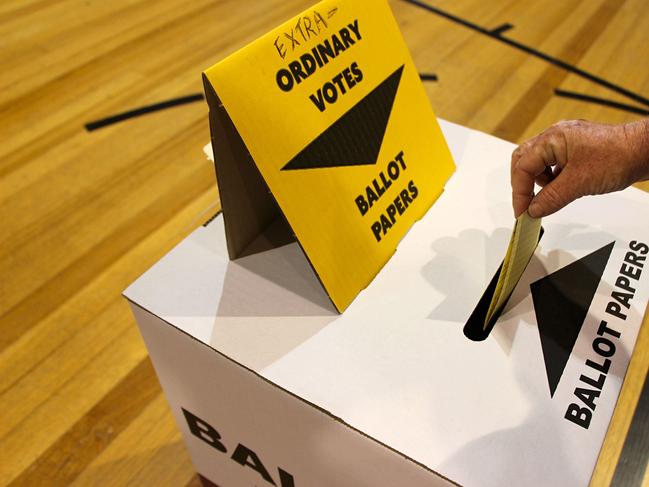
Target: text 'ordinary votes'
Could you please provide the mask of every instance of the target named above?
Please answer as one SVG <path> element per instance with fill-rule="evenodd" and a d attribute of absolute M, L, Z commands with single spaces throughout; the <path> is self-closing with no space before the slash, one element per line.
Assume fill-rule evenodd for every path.
<path fill-rule="evenodd" d="M 355 20 L 312 48 L 309 52 L 304 53 L 296 60 L 292 61 L 285 67 L 279 69 L 276 74 L 276 84 L 283 92 L 289 92 L 298 84 L 307 79 L 317 71 L 362 39 L 357 18 Z M 309 98 L 321 113 L 328 105 L 336 102 L 342 96 L 363 80 L 363 74 L 357 62 L 353 62 L 323 84 L 315 93 L 310 94 Z"/>

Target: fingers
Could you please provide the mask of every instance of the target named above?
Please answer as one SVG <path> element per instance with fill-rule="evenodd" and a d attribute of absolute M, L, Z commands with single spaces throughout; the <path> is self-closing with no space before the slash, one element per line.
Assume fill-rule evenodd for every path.
<path fill-rule="evenodd" d="M 541 217 L 550 215 L 583 195 L 604 193 L 621 189 L 639 178 L 635 153 L 632 149 L 638 136 L 631 129 L 636 126 L 625 125 L 613 126 L 580 121 L 564 121 L 554 125 L 539 135 L 521 145 L 512 155 L 511 168 L 512 202 L 516 217 L 527 210 L 532 217 Z M 541 191 L 534 197 L 535 184 L 542 187 Z"/>
<path fill-rule="evenodd" d="M 566 123 L 562 122 L 553 126 L 541 134 L 527 141 L 514 151 L 512 158 L 511 170 L 512 202 L 516 218 L 523 213 L 535 199 L 534 194 L 535 183 L 544 188 L 551 186 L 552 182 L 556 180 L 567 163 L 567 141 L 565 131 Z M 543 206 L 545 198 L 552 198 L 555 189 L 550 189 L 547 196 L 541 199 Z M 561 190 L 564 186 L 563 182 L 557 188 Z M 542 206 L 542 211 L 546 207 Z"/>
<path fill-rule="evenodd" d="M 542 183 L 546 184 L 551 180 L 548 172 L 548 167 L 554 163 L 551 150 L 549 151 L 545 148 L 543 143 L 536 138 L 529 141 L 517 149 L 512 156 L 511 175 L 512 197 L 512 201 L 515 217 L 520 216 L 529 206 L 534 196 L 534 186 L 536 181 L 540 178 Z"/>
<path fill-rule="evenodd" d="M 546 185 L 532 200 L 527 210 L 530 216 L 534 218 L 541 218 L 556 212 L 578 198 L 583 195 L 579 192 L 578 185 L 571 181 L 570 176 L 566 174 L 567 170 L 564 170 L 553 180 Z"/>
<path fill-rule="evenodd" d="M 516 194 L 512 193 L 512 201 L 515 218 L 517 218 L 523 213 L 524 213 L 531 203 L 535 194 L 531 193 L 528 195 Z"/>
<path fill-rule="evenodd" d="M 544 172 L 538 176 L 535 181 L 538 186 L 543 187 L 553 180 L 556 175 L 559 175 L 557 170 L 558 166 L 555 166 L 555 170 L 553 172 L 553 168 L 547 165 Z"/>

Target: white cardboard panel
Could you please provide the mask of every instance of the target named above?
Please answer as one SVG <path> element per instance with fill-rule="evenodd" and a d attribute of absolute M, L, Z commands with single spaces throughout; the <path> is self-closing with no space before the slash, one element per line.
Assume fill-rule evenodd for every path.
<path fill-rule="evenodd" d="M 131 304 L 166 396 L 198 472 L 222 487 L 249 487 L 253 485 L 271 485 L 258 470 L 262 468 L 277 486 L 352 487 L 387 485 L 407 485 L 413 487 L 452 487 L 452 483 L 344 424 L 337 419 L 273 385 L 262 378 L 136 305 Z M 191 433 L 183 408 L 218 431 L 221 451 Z M 231 459 L 237 450 L 251 451 L 256 457 L 246 457 L 256 468 L 242 465 Z M 291 482 L 281 483 L 279 468 L 290 474 Z M 208 432 L 206 436 L 209 441 L 213 439 Z"/>

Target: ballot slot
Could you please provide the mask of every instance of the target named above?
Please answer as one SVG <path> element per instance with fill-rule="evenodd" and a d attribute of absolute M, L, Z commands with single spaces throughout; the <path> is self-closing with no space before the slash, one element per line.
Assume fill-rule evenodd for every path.
<path fill-rule="evenodd" d="M 486 326 L 485 322 L 494 293 L 503 268 L 504 260 L 503 260 L 485 290 L 467 321 L 463 329 L 464 335 L 469 339 L 473 341 L 483 341 L 488 337 L 498 320 L 506 306 L 511 296 L 511 293 L 498 309 L 493 314 Z M 537 244 L 541 239 L 544 233 L 543 227 L 541 227 Z"/>

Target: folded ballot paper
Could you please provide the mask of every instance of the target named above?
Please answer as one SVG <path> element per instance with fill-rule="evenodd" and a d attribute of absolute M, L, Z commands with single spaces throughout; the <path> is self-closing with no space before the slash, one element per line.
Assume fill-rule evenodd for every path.
<path fill-rule="evenodd" d="M 496 317 L 504 307 L 521 277 L 537 246 L 541 230 L 541 219 L 532 218 L 526 212 L 517 218 L 502 266 L 498 274 L 498 279 L 483 325 L 483 329 L 487 328 L 492 319 Z"/>

